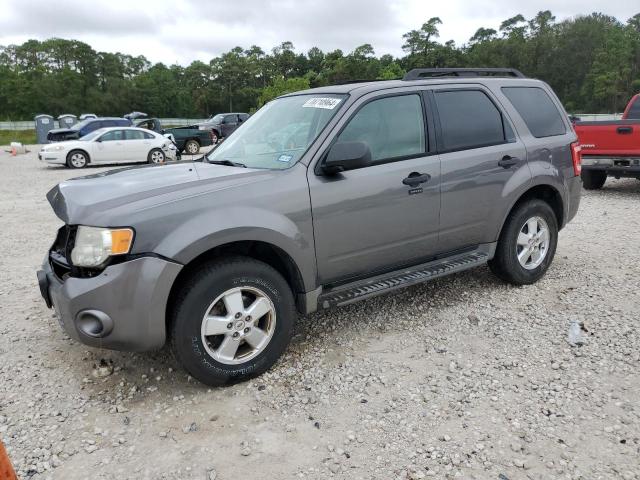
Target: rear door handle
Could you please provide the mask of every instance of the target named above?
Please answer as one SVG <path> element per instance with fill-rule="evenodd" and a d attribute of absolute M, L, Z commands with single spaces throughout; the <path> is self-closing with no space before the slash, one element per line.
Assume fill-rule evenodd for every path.
<path fill-rule="evenodd" d="M 402 183 L 411 187 L 415 187 L 423 183 L 428 182 L 431 178 L 430 174 L 415 172 L 411 172 L 409 176 L 402 180 Z"/>
<path fill-rule="evenodd" d="M 620 134 L 630 134 L 633 132 L 633 128 L 631 127 L 618 127 L 617 129 L 617 133 Z"/>
<path fill-rule="evenodd" d="M 515 157 L 512 157 L 508 155 L 505 155 L 498 163 L 498 165 L 506 169 L 511 168 L 511 167 L 516 165 L 519 163 L 519 159 Z"/>

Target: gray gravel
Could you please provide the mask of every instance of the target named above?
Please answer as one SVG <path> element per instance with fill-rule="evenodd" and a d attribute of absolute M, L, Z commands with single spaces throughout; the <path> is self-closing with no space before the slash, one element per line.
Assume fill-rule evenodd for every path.
<path fill-rule="evenodd" d="M 504 285 L 482 268 L 342 308 L 300 319 L 289 353 L 268 373 L 251 382 L 222 389 L 207 389 L 187 376 L 168 353 L 132 354 L 89 349 L 66 338 L 40 298 L 34 274 L 59 226 L 43 195 L 56 183 L 79 173 L 40 165 L 32 155 L 13 158 L 0 154 L 0 219 L 5 233 L 0 264 L 0 434 L 22 479 L 166 479 L 297 478 L 393 479 L 452 478 L 503 479 L 640 479 L 640 339 L 638 335 L 640 239 L 640 181 L 610 180 L 601 192 L 585 192 L 578 217 L 562 232 L 555 261 L 547 276 L 537 285 L 519 288 Z"/>

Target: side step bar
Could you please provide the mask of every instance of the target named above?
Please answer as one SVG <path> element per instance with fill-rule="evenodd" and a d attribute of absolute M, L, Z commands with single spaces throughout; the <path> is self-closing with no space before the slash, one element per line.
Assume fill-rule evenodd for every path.
<path fill-rule="evenodd" d="M 470 252 L 466 252 L 407 268 L 332 288 L 322 292 L 318 299 L 318 308 L 326 309 L 332 307 L 352 303 L 370 297 L 430 280 L 485 264 L 493 256 L 495 249 L 495 244 L 485 244 Z"/>

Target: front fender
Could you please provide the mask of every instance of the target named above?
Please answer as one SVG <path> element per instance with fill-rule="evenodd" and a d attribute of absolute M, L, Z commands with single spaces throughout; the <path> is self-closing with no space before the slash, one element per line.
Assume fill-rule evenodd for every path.
<path fill-rule="evenodd" d="M 159 241 L 154 252 L 186 265 L 200 255 L 216 247 L 239 241 L 260 241 L 276 246 L 288 254 L 299 268 L 306 291 L 315 287 L 316 271 L 314 249 L 312 236 L 302 231 L 300 227 L 287 216 L 263 208 L 244 206 L 231 206 L 223 210 L 211 209 L 190 218 Z"/>

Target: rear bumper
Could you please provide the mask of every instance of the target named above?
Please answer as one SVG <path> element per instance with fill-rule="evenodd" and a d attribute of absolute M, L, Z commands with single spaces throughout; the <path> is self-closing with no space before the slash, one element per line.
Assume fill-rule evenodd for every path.
<path fill-rule="evenodd" d="M 580 176 L 576 176 L 568 179 L 567 184 L 568 199 L 567 204 L 567 212 L 563 227 L 565 225 L 574 218 L 578 211 L 580 203 L 582 190 L 582 181 Z"/>
<path fill-rule="evenodd" d="M 84 344 L 94 347 L 128 351 L 146 351 L 163 347 L 166 338 L 165 315 L 170 288 L 183 265 L 154 257 L 143 257 L 107 267 L 101 274 L 91 278 L 68 277 L 63 281 L 54 274 L 47 258 L 37 276 L 41 293 L 48 306 L 52 305 L 63 329 L 70 337 Z"/>
<path fill-rule="evenodd" d="M 608 176 L 612 176 L 618 178 L 625 177 L 640 178 L 640 165 L 626 166 L 600 165 L 583 165 L 582 168 L 583 171 L 594 171 L 605 172 Z"/>

